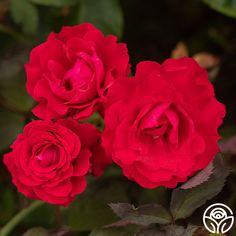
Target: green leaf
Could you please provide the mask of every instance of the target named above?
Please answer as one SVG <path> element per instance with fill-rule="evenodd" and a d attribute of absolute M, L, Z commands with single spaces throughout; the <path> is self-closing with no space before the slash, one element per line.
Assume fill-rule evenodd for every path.
<path fill-rule="evenodd" d="M 16 23 L 21 25 L 24 33 L 29 34 L 35 34 L 37 30 L 38 26 L 39 19 L 38 14 L 37 8 L 28 0 L 11 0 L 10 11 L 11 15 L 13 19 Z"/>
<path fill-rule="evenodd" d="M 123 27 L 123 14 L 119 4 L 119 0 L 81 0 L 79 11 L 79 23 L 85 22 L 89 22 L 92 23 L 101 30 L 102 30 L 104 34 L 113 34 L 119 37 L 123 36 L 122 35 Z"/>
<path fill-rule="evenodd" d="M 187 228 L 182 227 L 184 226 L 174 225 L 169 225 L 159 228 L 161 227 L 157 228 L 154 224 L 153 226 L 145 228 L 141 228 L 139 232 L 135 235 L 138 236 L 193 236 L 195 232 L 199 227 L 200 226 L 192 225 L 188 225 Z"/>
<path fill-rule="evenodd" d="M 156 227 L 149 227 L 147 228 L 142 229 L 134 236 L 174 236 L 172 235 L 167 235 L 165 231 L 162 231 Z"/>
<path fill-rule="evenodd" d="M 175 225 L 171 225 L 166 227 L 165 226 L 166 235 L 169 236 L 167 235 L 176 236 L 190 236 L 194 235 L 195 232 L 199 227 L 200 226 L 188 225 L 187 228 L 185 228 L 182 226 Z"/>
<path fill-rule="evenodd" d="M 74 236 L 76 235 L 72 232 L 74 231 L 71 231 L 70 227 L 66 226 L 67 225 L 63 225 L 58 228 L 57 226 L 56 228 L 49 231 L 49 235 L 54 236 Z"/>
<path fill-rule="evenodd" d="M 121 228 L 117 228 L 101 229 L 96 229 L 91 232 L 89 236 L 132 236 L 136 235 L 137 229 L 135 227 L 129 226 L 130 227 Z"/>
<path fill-rule="evenodd" d="M 42 227 L 34 227 L 26 231 L 23 235 L 24 236 L 65 236 L 74 235 L 73 232 L 71 232 L 69 227 L 65 226 L 61 226 L 61 227 L 50 230 L 48 230 Z"/>
<path fill-rule="evenodd" d="M 150 227 L 141 229 L 136 235 L 137 236 L 193 236 L 195 232 L 199 227 L 200 226 L 188 225 L 186 229 L 182 226 L 174 225 L 169 225 L 164 227 L 158 228 L 155 226 Z"/>
<path fill-rule="evenodd" d="M 224 185 L 226 178 L 229 174 L 228 168 L 224 166 L 223 161 L 221 157 L 217 155 L 214 160 L 213 164 L 214 168 L 213 174 L 210 176 L 209 180 L 200 185 L 197 186 L 190 189 L 181 189 L 180 187 L 176 189 L 172 192 L 172 197 L 170 207 L 172 214 L 175 219 L 183 219 L 191 215 L 196 209 L 204 204 L 208 200 L 212 198 L 218 194 L 222 189 Z"/>
<path fill-rule="evenodd" d="M 70 6 L 75 4 L 79 1 L 77 0 L 31 0 L 32 2 L 40 5 L 51 6 L 59 7 Z"/>
<path fill-rule="evenodd" d="M 109 204 L 110 206 L 113 210 L 122 220 L 112 224 L 109 226 L 120 226 L 128 224 L 135 224 L 143 226 L 147 226 L 154 223 L 162 224 L 166 224 L 170 223 L 172 219 L 170 214 L 163 206 L 156 204 L 151 204 L 143 205 L 137 208 L 127 203 L 115 203 L 117 204 L 111 203 L 113 204 Z"/>
<path fill-rule="evenodd" d="M 26 82 L 24 70 L 24 63 L 26 59 L 24 51 L 23 53 L 13 56 L 9 59 L 1 61 L 0 64 L 0 94 L 1 104 L 5 107 L 9 108 L 11 110 L 18 112 L 28 112 L 32 107 L 34 103 L 33 99 L 27 94 L 26 89 Z"/>
<path fill-rule="evenodd" d="M 78 197 L 64 212 L 65 216 L 65 220 L 68 220 L 68 224 L 72 229 L 80 231 L 86 231 L 114 222 L 116 219 L 116 217 L 108 206 L 107 203 L 111 201 L 129 201 L 126 194 L 125 187 L 126 181 L 122 179 L 110 177 L 106 180 L 102 179 L 97 180 L 90 184 L 90 186 L 87 191 L 80 195 Z"/>
<path fill-rule="evenodd" d="M 94 125 L 101 131 L 103 131 L 104 127 L 104 122 L 102 116 L 97 112 L 95 112 L 90 118 L 84 121 L 84 123 L 90 123 Z"/>
<path fill-rule="evenodd" d="M 217 11 L 218 11 L 223 14 L 227 15 L 227 16 L 236 18 L 236 0 L 203 0 L 203 2 L 204 2 L 209 5 L 209 6 Z"/>
<path fill-rule="evenodd" d="M 0 108 L 0 131 L 1 129 L 0 142 L 1 144 L 0 149 L 2 150 L 8 147 L 14 140 L 18 134 L 19 133 L 20 133 L 23 128 L 24 124 L 24 117 L 15 113 L 8 111 L 4 109 Z"/>
<path fill-rule="evenodd" d="M 24 236 L 37 236 L 35 235 L 40 236 L 48 236 L 49 234 L 48 230 L 45 229 L 41 227 L 35 227 L 33 228 L 32 228 L 26 231 L 23 235 Z"/>

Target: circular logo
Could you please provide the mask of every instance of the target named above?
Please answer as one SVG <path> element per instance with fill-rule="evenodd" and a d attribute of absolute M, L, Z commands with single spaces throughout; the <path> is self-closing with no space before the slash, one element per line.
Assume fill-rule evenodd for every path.
<path fill-rule="evenodd" d="M 211 205 L 205 210 L 205 211 L 203 215 L 203 223 L 206 229 L 210 232 L 216 234 L 223 234 L 229 231 L 233 225 L 234 221 L 233 211 L 226 205 L 221 203 L 216 203 Z"/>

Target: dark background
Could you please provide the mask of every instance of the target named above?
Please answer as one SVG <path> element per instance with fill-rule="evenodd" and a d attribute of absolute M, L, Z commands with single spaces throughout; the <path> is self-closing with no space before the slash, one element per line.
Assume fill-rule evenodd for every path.
<path fill-rule="evenodd" d="M 1 155 L 9 150 L 9 146 L 26 123 L 30 121 L 33 117 L 30 111 L 35 104 L 25 91 L 25 82 L 24 63 L 28 60 L 30 50 L 44 40 L 51 31 L 59 31 L 63 25 L 74 25 L 87 21 L 93 23 L 106 34 L 110 33 L 118 35 L 120 41 L 127 43 L 133 72 L 137 63 L 143 60 L 153 60 L 161 62 L 172 56 L 178 42 L 182 42 L 188 50 L 188 56 L 194 56 L 200 53 L 201 59 L 210 63 L 206 53 L 216 59 L 217 63 L 208 68 L 209 72 L 213 70 L 217 71 L 211 79 L 216 91 L 217 98 L 227 106 L 227 115 L 220 130 L 223 138 L 221 144 L 226 163 L 231 167 L 232 171 L 222 192 L 215 198 L 196 211 L 191 217 L 179 223 L 185 225 L 191 223 L 202 225 L 201 219 L 204 209 L 212 202 L 222 202 L 229 205 L 235 212 L 236 208 L 236 158 L 236 143 L 234 136 L 236 132 L 236 0 L 211 0 L 219 7 L 218 12 L 202 1 L 198 0 L 113 0 L 11 0 L 0 0 L 0 149 Z M 102 225 L 110 223 L 116 219 L 106 204 L 112 202 L 131 202 L 135 204 L 158 202 L 168 207 L 171 190 L 160 188 L 153 190 L 145 190 L 121 176 L 120 170 L 112 166 L 105 175 L 95 182 L 91 179 L 91 186 L 69 209 L 63 209 L 58 217 L 58 209 L 52 206 L 46 205 L 36 211 L 16 228 L 12 235 L 20 235 L 28 229 L 35 226 L 50 228 L 66 223 L 79 233 L 75 235 L 88 235 L 91 230 Z M 21 209 L 28 205 L 29 201 L 19 194 L 11 183 L 10 176 L 1 161 L 0 166 L 0 226 L 5 224 Z M 236 230 L 232 230 L 231 235 L 236 235 Z"/>

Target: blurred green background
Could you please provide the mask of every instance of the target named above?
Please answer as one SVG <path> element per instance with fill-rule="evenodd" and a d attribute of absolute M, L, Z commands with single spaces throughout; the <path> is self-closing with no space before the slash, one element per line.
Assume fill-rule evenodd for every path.
<path fill-rule="evenodd" d="M 25 88 L 25 82 L 24 63 L 28 60 L 30 50 L 44 40 L 51 31 L 59 31 L 63 25 L 75 25 L 84 22 L 90 22 L 94 24 L 106 34 L 114 34 L 118 36 L 119 40 L 127 43 L 133 71 L 136 64 L 142 60 L 154 60 L 161 62 L 169 57 L 177 57 L 187 55 L 192 56 L 204 67 L 209 71 L 209 76 L 216 89 L 217 98 L 227 106 L 227 114 L 221 132 L 223 138 L 221 144 L 225 159 L 232 171 L 222 192 L 215 198 L 196 211 L 186 222 L 202 225 L 202 214 L 207 205 L 213 202 L 222 202 L 229 205 L 236 213 L 236 158 L 236 102 L 236 0 L 145 0 L 45 0 L 0 0 L 0 149 L 1 155 L 9 150 L 9 146 L 25 124 L 32 119 L 31 109 L 34 105 L 34 101 L 27 95 Z M 62 223 L 67 224 L 75 231 L 75 235 L 88 235 L 91 230 L 102 225 L 112 222 L 117 219 L 106 204 L 112 202 L 131 202 L 135 204 L 158 202 L 168 206 L 171 191 L 161 188 L 154 190 L 146 190 L 129 181 L 123 177 L 120 170 L 113 166 L 106 174 L 95 182 L 91 179 L 91 187 L 72 204 L 69 209 L 62 209 L 62 214 L 58 214 L 58 208 L 46 205 L 34 212 L 17 227 L 12 235 L 21 235 L 31 227 L 38 226 L 49 228 L 54 228 Z M 11 183 L 9 174 L 1 161 L 0 166 L 0 226 L 5 224 L 10 219 L 21 209 L 28 205 L 29 201 L 19 194 Z M 67 230 L 63 229 L 59 235 L 66 235 Z M 229 235 L 236 235 L 236 229 L 233 229 Z"/>

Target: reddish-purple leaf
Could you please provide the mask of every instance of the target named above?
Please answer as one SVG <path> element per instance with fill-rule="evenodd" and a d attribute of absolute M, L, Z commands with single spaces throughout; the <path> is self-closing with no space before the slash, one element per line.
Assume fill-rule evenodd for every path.
<path fill-rule="evenodd" d="M 189 189 L 197 186 L 207 181 L 213 172 L 214 167 L 212 161 L 206 168 L 199 172 L 193 177 L 181 186 L 181 189 Z"/>
<path fill-rule="evenodd" d="M 121 218 L 121 220 L 112 224 L 105 226 L 108 227 L 118 227 L 130 224 L 134 224 L 144 226 L 148 226 L 148 225 L 156 223 L 161 224 L 166 224 L 170 223 L 172 219 L 170 214 L 163 206 L 156 204 L 151 204 L 143 205 L 137 208 L 136 209 L 133 205 L 126 203 L 115 203 L 117 204 L 111 203 L 113 204 L 109 204 L 109 205 L 115 213 L 115 214 Z"/>

